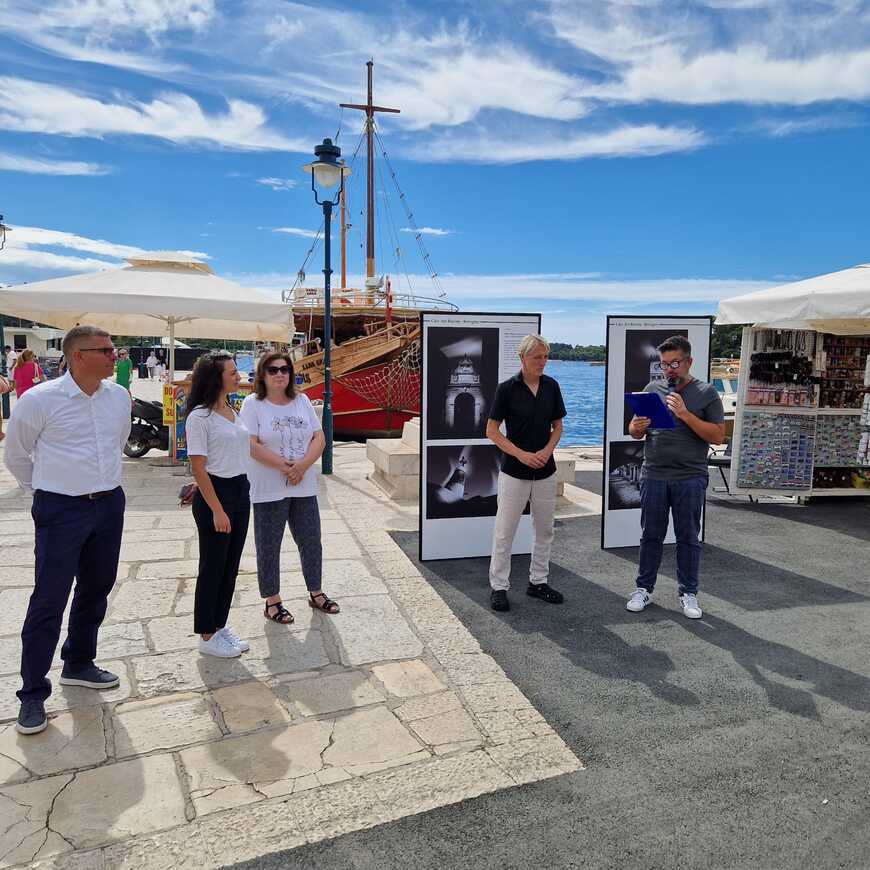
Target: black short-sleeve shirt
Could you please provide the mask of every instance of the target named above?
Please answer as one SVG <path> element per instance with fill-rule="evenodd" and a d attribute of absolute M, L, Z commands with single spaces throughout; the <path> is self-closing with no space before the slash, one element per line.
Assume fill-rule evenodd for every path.
<path fill-rule="evenodd" d="M 546 375 L 541 376 L 537 394 L 532 393 L 519 373 L 498 385 L 489 418 L 499 423 L 505 421 L 507 438 L 520 449 L 530 452 L 535 452 L 545 447 L 550 439 L 553 422 L 567 416 L 558 381 Z M 556 472 L 555 461 L 552 456 L 544 467 L 539 469 L 530 468 L 508 454 L 503 455 L 502 470 L 512 477 L 529 480 L 544 479 Z"/>

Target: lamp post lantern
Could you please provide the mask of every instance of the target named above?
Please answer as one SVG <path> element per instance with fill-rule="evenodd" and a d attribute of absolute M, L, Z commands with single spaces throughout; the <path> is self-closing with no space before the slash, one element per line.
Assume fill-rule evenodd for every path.
<path fill-rule="evenodd" d="M 324 432 L 325 446 L 322 458 L 322 474 L 332 474 L 333 454 L 332 391 L 331 362 L 332 329 L 331 284 L 331 223 L 333 207 L 339 204 L 344 188 L 344 176 L 351 172 L 340 159 L 341 149 L 328 138 L 314 148 L 315 160 L 301 168 L 311 175 L 311 185 L 316 203 L 322 207 L 324 220 L 324 349 L 323 363 L 324 375 L 322 428 Z M 331 191 L 337 184 L 339 189 L 335 197 L 320 199 L 317 188 Z"/>

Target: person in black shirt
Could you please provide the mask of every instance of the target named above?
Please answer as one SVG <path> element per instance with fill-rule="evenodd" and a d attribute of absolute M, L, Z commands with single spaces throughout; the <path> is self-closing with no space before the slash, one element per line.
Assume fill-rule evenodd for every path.
<path fill-rule="evenodd" d="M 504 457 L 498 483 L 498 505 L 490 563 L 491 606 L 494 611 L 510 610 L 508 596 L 512 544 L 520 518 L 528 502 L 532 506 L 533 540 L 528 595 L 555 604 L 562 603 L 563 595 L 548 585 L 549 556 L 553 538 L 556 491 L 556 469 L 553 452 L 562 434 L 562 420 L 566 413 L 558 381 L 543 374 L 549 355 L 549 344 L 539 335 L 524 336 L 519 346 L 521 369 L 516 375 L 499 384 L 486 426 L 486 436 L 503 451 Z M 506 435 L 499 430 L 503 420 L 505 424 Z"/>

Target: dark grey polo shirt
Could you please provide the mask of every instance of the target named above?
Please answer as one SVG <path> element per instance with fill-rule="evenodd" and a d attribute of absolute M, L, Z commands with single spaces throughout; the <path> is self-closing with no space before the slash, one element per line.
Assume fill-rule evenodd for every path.
<path fill-rule="evenodd" d="M 644 461 L 640 477 L 655 480 L 674 481 L 708 476 L 707 458 L 710 446 L 680 420 L 676 420 L 676 429 L 647 429 L 644 448 Z M 724 412 L 720 397 L 711 384 L 697 380 L 693 380 L 679 392 L 688 410 L 705 422 L 722 423 L 724 419 Z M 648 384 L 643 391 L 657 392 L 664 398 L 670 393 L 666 381 L 656 381 Z"/>

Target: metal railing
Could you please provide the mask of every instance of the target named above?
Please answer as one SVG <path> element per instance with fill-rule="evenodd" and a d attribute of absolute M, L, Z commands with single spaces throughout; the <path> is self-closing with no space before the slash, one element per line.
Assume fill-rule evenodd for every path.
<path fill-rule="evenodd" d="M 386 293 L 381 290 L 368 291 L 354 288 L 339 289 L 333 288 L 331 292 L 332 305 L 336 314 L 340 313 L 341 309 L 355 307 L 378 307 L 386 309 Z M 443 299 L 419 296 L 415 294 L 392 293 L 392 308 L 447 311 L 459 311 L 458 306 Z M 282 291 L 282 301 L 297 307 L 324 307 L 325 295 L 322 288 L 295 287 L 295 289 Z"/>

